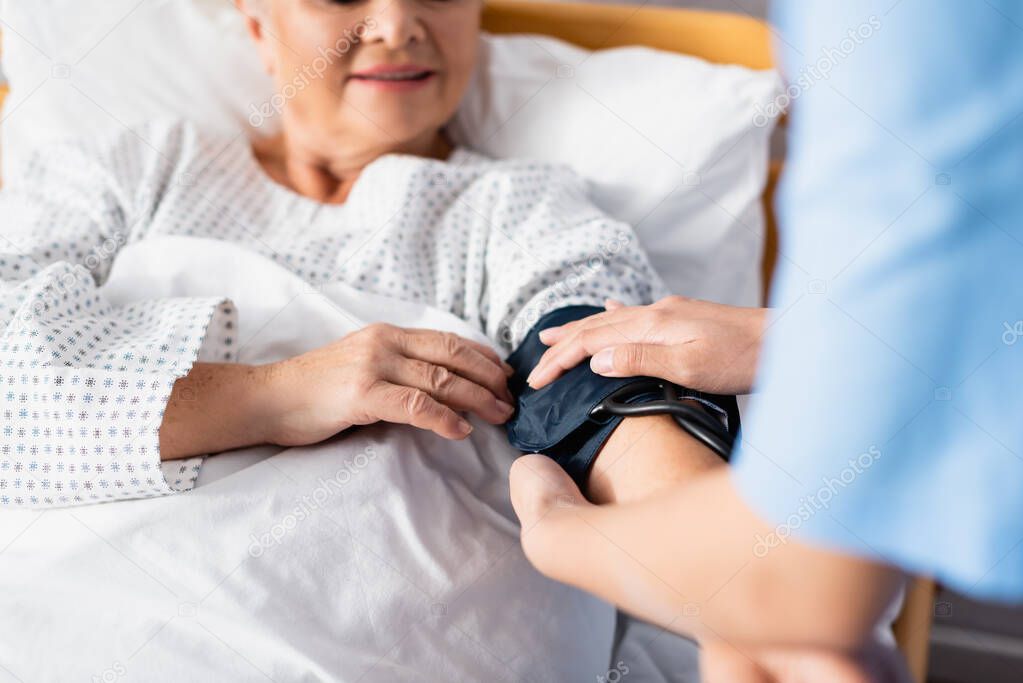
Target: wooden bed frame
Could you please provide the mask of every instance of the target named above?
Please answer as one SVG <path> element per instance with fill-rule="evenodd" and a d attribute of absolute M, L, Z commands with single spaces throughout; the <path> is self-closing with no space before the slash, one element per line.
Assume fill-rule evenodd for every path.
<path fill-rule="evenodd" d="M 534 33 L 554 36 L 589 49 L 598 49 L 629 45 L 641 45 L 697 56 L 715 63 L 736 64 L 758 69 L 771 68 L 774 64 L 770 29 L 766 23 L 750 17 L 736 14 L 682 9 L 522 0 L 488 0 L 483 12 L 483 27 L 493 33 Z M 913 581 L 908 590 L 905 602 L 894 628 L 899 647 L 906 657 L 918 683 L 925 683 L 929 641 L 933 612 L 934 582 L 920 578 Z M 768 229 L 763 264 L 765 291 L 770 283 L 777 257 L 777 230 L 773 205 L 774 192 L 782 169 L 780 161 L 771 164 L 768 183 L 763 198 Z M 0 116 L 7 88 L 0 85 Z"/>

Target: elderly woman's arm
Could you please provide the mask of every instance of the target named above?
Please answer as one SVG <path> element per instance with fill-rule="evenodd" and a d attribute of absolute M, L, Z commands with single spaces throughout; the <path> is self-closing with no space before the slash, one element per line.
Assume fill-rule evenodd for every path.
<path fill-rule="evenodd" d="M 234 326 L 234 306 L 219 297 L 164 298 L 121 305 L 107 300 L 101 288 L 123 246 L 144 235 L 160 191 L 175 164 L 170 157 L 146 154 L 132 132 L 118 137 L 75 144 L 62 142 L 40 148 L 17 169 L 11 169 L 0 197 L 0 376 L 3 429 L 0 433 L 0 506 L 49 507 L 163 495 L 191 488 L 202 461 L 198 458 L 163 466 L 159 455 L 158 428 L 172 385 L 198 361 L 223 360 L 230 357 L 228 339 Z M 173 148 L 173 130 L 153 128 L 143 132 L 156 144 Z"/>
<path fill-rule="evenodd" d="M 234 304 L 220 297 L 161 298 L 120 304 L 105 296 L 104 286 L 123 246 L 146 238 L 180 162 L 177 153 L 195 143 L 182 126 L 153 123 L 140 133 L 152 146 L 139 144 L 134 132 L 80 143 L 65 142 L 41 148 L 10 176 L 0 196 L 0 410 L 0 506 L 49 507 L 164 495 L 192 488 L 205 455 L 256 443 L 314 443 L 347 426 L 383 419 L 422 425 L 452 439 L 466 435 L 465 423 L 456 410 L 471 410 L 490 422 L 503 422 L 510 410 L 504 369 L 491 349 L 442 333 L 373 326 L 321 349 L 259 369 L 235 365 L 237 324 Z"/>
<path fill-rule="evenodd" d="M 511 415 L 513 398 L 507 387 L 507 367 L 490 348 L 449 333 L 373 324 L 316 350 L 279 362 L 258 366 L 235 364 L 196 364 L 189 373 L 175 383 L 160 429 L 160 456 L 167 460 L 265 443 L 293 446 L 317 443 L 349 427 L 381 421 L 410 424 L 450 439 L 464 439 L 473 429 L 458 411 L 471 411 L 493 424 L 501 424 Z"/>
<path fill-rule="evenodd" d="M 524 451 L 539 450 L 554 456 L 593 501 L 609 502 L 641 498 L 678 479 L 723 462 L 667 418 L 614 420 L 598 428 L 586 423 L 585 411 L 607 394 L 630 383 L 602 378 L 582 367 L 555 382 L 561 385 L 536 392 L 525 384 L 545 348 L 537 339 L 540 330 L 600 312 L 607 297 L 644 305 L 666 294 L 665 286 L 651 266 L 631 227 L 608 217 L 590 202 L 584 181 L 565 167 L 547 167 L 542 192 L 517 192 L 515 186 L 507 188 L 511 195 L 533 197 L 533 201 L 518 212 L 524 218 L 513 227 L 498 211 L 492 220 L 493 230 L 487 256 L 486 331 L 516 352 L 508 359 L 517 372 L 510 383 L 518 398 L 520 410 L 508 428 L 512 443 Z M 699 405 L 735 432 L 737 417 L 729 419 L 732 397 L 698 397 Z M 719 407 L 712 399 L 731 403 Z"/>

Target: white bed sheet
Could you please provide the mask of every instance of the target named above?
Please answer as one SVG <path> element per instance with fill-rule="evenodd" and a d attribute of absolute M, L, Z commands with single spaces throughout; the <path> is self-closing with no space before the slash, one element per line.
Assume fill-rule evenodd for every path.
<path fill-rule="evenodd" d="M 518 545 L 518 527 L 507 496 L 507 470 L 515 455 L 501 430 L 477 421 L 472 438 L 456 444 L 398 425 L 371 427 L 310 448 L 252 448 L 208 458 L 193 492 L 171 497 L 39 512 L 13 511 L 0 516 L 0 609 L 0 681 L 96 678 L 103 680 L 320 680 L 585 681 L 627 673 L 629 680 L 657 683 L 698 682 L 698 652 L 692 642 L 621 614 L 616 636 L 614 609 L 599 600 L 544 579 L 529 567 Z M 359 292 L 339 283 L 316 290 L 278 265 L 236 245 L 190 237 L 167 237 L 131 245 L 117 262 L 103 293 L 117 303 L 146 297 L 229 295 L 238 307 L 243 362 L 264 362 L 320 346 L 370 320 L 453 331 L 485 342 L 480 334 L 446 312 Z M 891 644 L 890 624 L 900 600 L 879 627 L 879 638 Z"/>
<path fill-rule="evenodd" d="M 470 440 L 454 443 L 412 428 L 374 425 L 309 448 L 259 449 L 211 458 L 195 491 L 169 497 L 45 511 L 11 511 L 0 517 L 0 681 L 112 680 L 167 681 L 197 680 L 482 681 L 584 681 L 606 671 L 612 647 L 615 610 L 598 600 L 545 579 L 529 566 L 518 543 L 518 526 L 508 500 L 507 471 L 515 455 L 501 430 L 479 422 Z M 242 361 L 258 362 L 316 347 L 351 330 L 363 320 L 382 319 L 480 337 L 453 316 L 423 307 L 364 294 L 339 284 L 316 290 L 271 261 L 233 244 L 186 237 L 151 239 L 125 248 L 103 292 L 114 301 L 173 295 L 229 295 L 238 307 Z"/>

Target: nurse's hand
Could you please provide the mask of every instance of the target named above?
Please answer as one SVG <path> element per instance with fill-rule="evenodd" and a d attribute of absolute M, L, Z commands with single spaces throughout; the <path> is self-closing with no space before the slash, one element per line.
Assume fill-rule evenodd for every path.
<path fill-rule="evenodd" d="M 349 427 L 382 421 L 409 424 L 453 440 L 467 437 L 472 427 L 458 412 L 471 411 L 492 424 L 503 424 L 512 414 L 514 400 L 506 385 L 511 370 L 491 348 L 454 334 L 422 329 L 409 329 L 376 323 L 321 348 L 262 368 L 273 390 L 267 393 L 273 403 L 265 411 L 272 423 L 268 440 L 279 445 L 292 446 L 319 442 Z"/>
<path fill-rule="evenodd" d="M 857 653 L 850 653 L 806 647 L 751 647 L 746 644 L 737 647 L 722 641 L 701 642 L 700 663 L 702 683 L 815 683 L 819 681 L 831 683 L 912 683 L 913 678 L 902 656 L 892 647 L 872 643 Z"/>
<path fill-rule="evenodd" d="M 544 330 L 539 337 L 549 347 L 527 380 L 533 388 L 542 388 L 589 356 L 592 371 L 608 377 L 649 376 L 665 379 L 696 390 L 724 394 L 743 394 L 751 391 L 766 321 L 767 309 L 737 307 L 671 295 L 650 306 L 627 307 L 613 300 L 606 302 L 607 311 L 558 327 Z"/>

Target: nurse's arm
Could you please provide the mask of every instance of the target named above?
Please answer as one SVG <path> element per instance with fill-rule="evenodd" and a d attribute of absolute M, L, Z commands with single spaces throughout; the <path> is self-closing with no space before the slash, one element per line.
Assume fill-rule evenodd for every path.
<path fill-rule="evenodd" d="M 701 474 L 682 486 L 669 488 L 652 497 L 621 504 L 598 506 L 562 495 L 522 533 L 523 546 L 532 563 L 545 575 L 593 593 L 638 616 L 698 639 L 719 639 L 739 648 L 765 646 L 815 646 L 854 653 L 868 640 L 881 615 L 901 585 L 902 575 L 886 566 L 849 556 L 811 548 L 792 541 L 766 548 L 763 539 L 771 537 L 772 528 L 745 505 L 733 486 L 729 469 L 723 467 Z M 541 456 L 525 456 L 513 470 L 513 496 L 522 496 L 538 473 L 543 476 Z"/>

